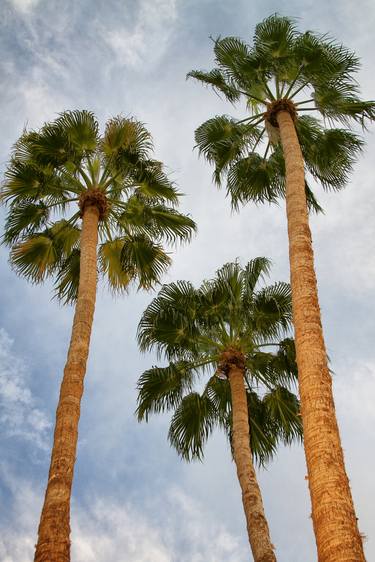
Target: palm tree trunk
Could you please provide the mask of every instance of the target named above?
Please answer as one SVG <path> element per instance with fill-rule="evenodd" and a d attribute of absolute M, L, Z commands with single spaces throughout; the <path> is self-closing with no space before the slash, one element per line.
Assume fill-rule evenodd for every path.
<path fill-rule="evenodd" d="M 242 498 L 247 524 L 247 529 L 251 548 L 255 562 L 275 562 L 276 558 L 271 540 L 267 521 L 265 516 L 261 493 L 257 480 L 252 460 L 252 455 L 250 447 L 250 437 L 247 399 L 244 381 L 244 370 L 231 363 L 228 375 L 230 384 L 232 401 L 233 431 L 233 455 L 236 465 L 238 478 L 242 492 Z"/>
<path fill-rule="evenodd" d="M 85 206 L 82 223 L 80 273 L 78 296 L 74 317 L 70 344 L 56 414 L 56 421 L 48 482 L 40 522 L 34 562 L 70 562 L 70 500 L 77 443 L 81 400 L 95 306 L 97 278 L 97 249 L 99 212 L 96 206 Z"/>
<path fill-rule="evenodd" d="M 304 162 L 293 120 L 287 111 L 279 111 L 277 117 L 286 165 L 286 197 L 293 312 L 301 404 L 304 434 L 304 442 L 312 507 L 312 516 L 317 545 L 319 562 L 365 562 L 362 540 L 359 532 L 349 483 L 345 468 L 333 398 L 331 377 L 329 371 L 320 315 L 311 236 L 308 219 L 305 191 Z"/>

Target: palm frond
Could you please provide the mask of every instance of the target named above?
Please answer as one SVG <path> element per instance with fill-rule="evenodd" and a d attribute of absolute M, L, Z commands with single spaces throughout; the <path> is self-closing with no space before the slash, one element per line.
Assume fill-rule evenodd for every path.
<path fill-rule="evenodd" d="M 160 244 L 154 243 L 149 237 L 142 235 L 134 235 L 124 238 L 124 243 L 121 252 L 121 263 L 124 270 L 132 277 L 138 281 L 139 288 L 150 289 L 157 284 L 161 282 L 162 277 L 169 267 L 171 263 L 171 259 Z"/>
<path fill-rule="evenodd" d="M 15 204 L 39 200 L 55 195 L 58 183 L 58 179 L 51 168 L 42 167 L 32 161 L 24 162 L 17 160 L 12 160 L 5 173 L 5 180 L 1 189 L 1 200 L 7 202 L 11 202 Z M 65 197 L 68 195 L 62 189 L 61 197 Z"/>
<path fill-rule="evenodd" d="M 229 262 L 225 264 L 219 269 L 216 272 L 216 277 L 210 281 L 213 290 L 220 295 L 221 300 L 224 298 L 228 308 L 238 305 L 241 301 L 243 290 L 242 270 L 238 261 L 234 262 Z"/>
<path fill-rule="evenodd" d="M 64 304 L 71 304 L 76 302 L 78 295 L 80 272 L 80 250 L 77 248 L 73 248 L 66 258 L 62 262 L 57 271 L 55 283 L 55 296 Z"/>
<path fill-rule="evenodd" d="M 28 163 L 32 159 L 31 148 L 33 140 L 38 139 L 38 132 L 34 131 L 27 130 L 25 126 L 22 133 L 15 143 L 13 144 L 12 149 L 11 158 L 10 162 Z"/>
<path fill-rule="evenodd" d="M 253 83 L 257 81 L 257 77 L 251 65 L 252 60 L 251 55 L 251 51 L 247 44 L 237 37 L 229 36 L 228 37 L 215 39 L 214 48 L 215 59 L 217 63 L 227 80 L 241 88 L 241 87 L 250 89 Z M 245 68 L 247 71 L 246 76 L 247 80 L 244 80 Z"/>
<path fill-rule="evenodd" d="M 215 42 L 214 47 L 215 59 L 224 75 L 226 80 L 236 88 L 248 98 L 248 102 L 255 112 L 259 112 L 259 108 L 266 104 L 266 100 L 269 96 L 267 89 L 265 77 L 266 74 L 263 62 L 251 48 L 239 38 L 230 36 L 223 38 L 218 38 Z"/>
<path fill-rule="evenodd" d="M 137 338 L 141 351 L 146 351 L 155 348 L 159 355 L 164 354 L 169 358 L 179 357 L 185 359 L 184 352 L 194 350 L 196 336 L 199 334 L 194 320 L 199 304 L 199 299 L 197 293 L 191 283 L 181 281 L 163 286 L 157 297 L 148 305 L 141 318 L 138 328 Z"/>
<path fill-rule="evenodd" d="M 301 76 L 301 80 L 315 85 L 337 81 L 350 81 L 355 85 L 352 75 L 358 71 L 360 66 L 359 59 L 354 53 L 347 49 L 341 44 L 336 43 L 331 39 L 324 35 L 320 35 L 308 31 L 299 35 L 295 42 L 294 51 L 294 57 L 302 69 Z"/>
<path fill-rule="evenodd" d="M 299 117 L 296 127 L 306 165 L 313 177 L 320 182 L 325 189 L 340 189 L 344 187 L 348 181 L 349 175 L 357 158 L 363 146 L 363 141 L 354 133 L 348 130 L 342 129 L 323 129 L 318 120 L 310 116 Z"/>
<path fill-rule="evenodd" d="M 216 422 L 216 412 L 213 404 L 207 395 L 201 395 L 193 391 L 182 399 L 173 416 L 170 427 L 168 437 L 171 444 L 177 451 L 182 458 L 188 461 L 195 459 L 202 460 L 203 454 L 204 446 L 214 427 Z"/>
<path fill-rule="evenodd" d="M 338 121 L 349 127 L 351 119 L 357 122 L 364 128 L 366 127 L 366 121 L 375 121 L 375 101 L 371 100 L 365 101 L 361 100 L 356 94 L 356 89 L 351 84 L 341 83 L 333 83 L 328 85 L 324 84 L 319 87 L 315 87 L 314 98 L 315 104 L 322 116 L 332 121 Z"/>
<path fill-rule="evenodd" d="M 78 154 L 82 157 L 83 155 L 88 156 L 94 153 L 97 147 L 99 136 L 99 128 L 98 123 L 92 111 L 82 110 L 63 111 L 56 120 L 56 125 L 65 133 L 68 138 L 70 143 Z"/>
<path fill-rule="evenodd" d="M 285 444 L 289 445 L 296 440 L 302 441 L 302 422 L 300 414 L 299 402 L 295 394 L 283 387 L 277 387 L 264 395 L 263 402 L 274 425 L 277 432 L 278 439 Z"/>
<path fill-rule="evenodd" d="M 188 77 L 194 78 L 206 85 L 211 86 L 218 93 L 224 95 L 226 99 L 232 103 L 239 100 L 240 96 L 240 92 L 236 88 L 236 87 L 227 80 L 224 75 L 219 69 L 215 68 L 209 72 L 194 70 L 188 73 L 187 76 Z"/>
<path fill-rule="evenodd" d="M 253 455 L 256 461 L 259 465 L 265 465 L 275 455 L 277 446 L 277 440 L 272 422 L 269 417 L 268 412 L 262 400 L 255 391 L 247 391 L 248 412 L 250 431 L 250 447 Z"/>
<path fill-rule="evenodd" d="M 277 350 L 272 352 L 262 351 L 250 351 L 246 358 L 246 368 L 249 379 L 257 386 L 261 385 L 269 389 L 276 387 L 284 387 L 288 389 L 294 389 L 296 386 L 298 375 L 295 352 L 294 340 L 290 338 L 286 338 L 273 346 Z M 262 349 L 264 345 L 258 347 Z M 271 344 L 266 345 L 271 347 Z"/>
<path fill-rule="evenodd" d="M 281 334 L 286 332 L 290 329 L 292 318 L 291 289 L 289 283 L 279 282 L 260 290 L 254 297 L 253 302 L 252 325 L 254 332 L 258 334 L 262 338 L 267 338 L 277 337 Z"/>
<path fill-rule="evenodd" d="M 307 206 L 309 211 L 311 212 L 315 212 L 316 214 L 320 213 L 324 213 L 324 210 L 320 205 L 316 198 L 307 181 L 305 181 L 305 190 Z"/>
<path fill-rule="evenodd" d="M 22 276 L 35 283 L 43 282 L 46 277 L 52 274 L 58 266 L 60 258 L 53 242 L 53 238 L 46 233 L 34 234 L 25 240 L 14 245 L 11 250 L 10 259 L 11 264 L 17 274 Z"/>
<path fill-rule="evenodd" d="M 72 219 L 68 220 L 62 219 L 55 222 L 49 227 L 48 232 L 53 239 L 54 244 L 58 251 L 63 257 L 67 257 L 73 250 L 78 248 L 81 234 L 81 229 L 72 222 Z M 78 215 L 78 213 L 72 217 L 74 218 Z"/>
<path fill-rule="evenodd" d="M 280 160 L 275 152 L 267 159 L 263 158 L 257 153 L 253 152 L 246 157 L 233 163 L 229 169 L 227 179 L 227 192 L 231 200 L 232 207 L 238 211 L 239 206 L 251 201 L 257 203 L 276 203 L 278 198 L 285 193 L 284 175 L 283 174 Z"/>
<path fill-rule="evenodd" d="M 293 19 L 274 14 L 256 25 L 254 37 L 254 48 L 266 69 L 282 76 L 284 70 L 284 66 L 288 65 L 289 67 L 294 65 L 293 54 L 295 42 L 298 35 Z"/>
<path fill-rule="evenodd" d="M 127 173 L 142 160 L 149 158 L 149 155 L 153 148 L 151 136 L 145 127 L 144 124 L 132 118 L 126 118 L 121 116 L 117 116 L 108 121 L 101 144 L 101 149 L 108 164 L 114 173 L 118 172 Z"/>
<path fill-rule="evenodd" d="M 289 388 L 297 384 L 298 374 L 296 356 L 295 341 L 291 338 L 285 338 L 279 342 L 277 352 L 274 356 L 271 362 L 270 367 L 274 374 L 272 379 L 275 386 L 282 386 Z"/>
<path fill-rule="evenodd" d="M 38 133 L 33 136 L 29 142 L 29 148 L 32 160 L 45 167 L 57 168 L 69 162 L 80 161 L 82 155 L 77 153 L 74 146 L 63 129 L 55 121 L 50 123 L 46 123 Z"/>
<path fill-rule="evenodd" d="M 61 264 L 78 245 L 80 236 L 80 229 L 76 227 L 66 220 L 61 220 L 54 223 L 43 231 L 30 234 L 25 238 L 12 246 L 10 256 L 10 261 L 15 271 L 20 275 L 35 283 L 43 282 L 45 278 L 57 272 Z"/>
<path fill-rule="evenodd" d="M 252 300 L 256 285 L 257 285 L 260 280 L 263 280 L 270 275 L 271 262 L 268 258 L 262 257 L 258 257 L 249 261 L 246 265 L 243 270 L 243 274 L 242 278 L 243 282 L 243 291 L 242 298 L 247 302 L 251 302 Z"/>
<path fill-rule="evenodd" d="M 217 416 L 217 424 L 227 431 L 230 424 L 231 412 L 231 392 L 228 380 L 222 380 L 215 376 L 211 376 L 207 383 L 204 390 L 204 394 L 207 394 L 215 408 Z"/>
<path fill-rule="evenodd" d="M 229 36 L 224 38 L 219 37 L 214 43 L 214 51 L 216 62 L 226 71 L 230 73 L 234 71 L 238 68 L 238 64 L 242 63 L 248 59 L 251 55 L 250 50 L 246 43 L 241 40 L 239 37 Z"/>
<path fill-rule="evenodd" d="M 214 178 L 215 182 L 220 185 L 222 175 L 228 168 L 232 162 L 237 160 L 245 155 L 254 143 L 258 137 L 260 132 L 258 128 L 248 124 L 239 124 L 235 120 L 224 115 L 225 116 L 218 116 L 203 123 L 195 132 L 195 140 L 199 150 L 199 154 L 203 154 L 206 160 L 215 165 Z"/>
<path fill-rule="evenodd" d="M 19 239 L 34 233 L 42 227 L 46 226 L 49 216 L 49 209 L 43 202 L 37 203 L 31 201 L 25 200 L 16 205 L 14 205 L 9 212 L 5 223 L 3 239 L 4 244 L 11 245 Z"/>
<path fill-rule="evenodd" d="M 240 331 L 243 321 L 241 314 L 242 307 L 243 285 L 243 272 L 238 262 L 231 262 L 223 265 L 216 273 L 216 277 L 208 281 L 203 282 L 199 290 L 200 304 L 197 314 L 200 328 L 205 331 L 205 336 L 209 338 L 212 348 L 223 349 L 226 345 L 230 345 L 230 334 Z"/>
<path fill-rule="evenodd" d="M 161 241 L 164 240 L 169 243 L 173 243 L 177 241 L 189 241 L 196 228 L 194 221 L 187 216 L 180 213 L 176 210 L 161 204 L 153 204 L 136 194 L 129 198 L 123 207 L 123 211 L 118 217 L 118 222 L 120 226 L 124 226 L 127 230 L 137 233 L 152 236 L 153 239 Z"/>
<path fill-rule="evenodd" d="M 100 176 L 102 171 L 101 168 L 101 162 L 99 157 L 95 157 L 88 159 L 86 164 L 89 175 L 90 180 L 88 183 L 88 187 L 90 188 L 94 186 L 96 186 L 100 184 Z"/>
<path fill-rule="evenodd" d="M 136 185 L 135 193 L 140 195 L 145 198 L 154 201 L 166 201 L 172 204 L 176 204 L 178 201 L 179 194 L 174 185 L 163 170 L 162 164 L 160 162 L 153 160 L 143 160 L 130 171 L 130 181 Z"/>
<path fill-rule="evenodd" d="M 129 270 L 124 268 L 122 260 L 122 253 L 124 245 L 124 240 L 120 238 L 117 238 L 113 240 L 108 240 L 100 245 L 98 252 L 99 269 L 101 272 L 107 279 L 110 289 L 114 292 L 126 292 L 134 276 L 134 269 Z"/>
<path fill-rule="evenodd" d="M 144 372 L 138 380 L 137 387 L 139 393 L 137 401 L 138 405 L 136 412 L 139 421 L 143 420 L 148 421 L 149 414 L 164 412 L 177 408 L 186 392 L 191 392 L 193 383 L 194 372 L 190 363 L 181 361 L 169 365 L 163 368 L 155 367 Z"/>

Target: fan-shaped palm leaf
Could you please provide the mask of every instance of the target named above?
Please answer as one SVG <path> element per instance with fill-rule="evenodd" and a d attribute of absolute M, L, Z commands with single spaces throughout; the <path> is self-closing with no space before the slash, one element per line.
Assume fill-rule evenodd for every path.
<path fill-rule="evenodd" d="M 204 446 L 208 438 L 214 429 L 216 419 L 215 409 L 210 399 L 205 395 L 201 395 L 195 392 L 191 392 L 182 399 L 176 409 L 172 418 L 168 436 L 171 444 L 185 460 L 189 461 L 193 459 L 202 459 Z"/>
<path fill-rule="evenodd" d="M 159 413 L 176 408 L 185 393 L 191 391 L 194 378 L 194 371 L 189 363 L 181 361 L 176 363 L 172 363 L 168 366 L 163 368 L 155 367 L 149 370 L 145 371 L 138 381 L 139 397 L 138 401 L 137 416 L 139 421 L 143 420 L 148 421 L 148 417 L 150 413 Z"/>
<path fill-rule="evenodd" d="M 161 277 L 171 264 L 171 258 L 166 254 L 161 245 L 154 243 L 151 239 L 146 236 L 139 235 L 130 236 L 124 240 L 120 258 L 124 271 L 128 272 L 133 277 L 138 279 L 139 287 L 148 289 L 158 283 Z"/>

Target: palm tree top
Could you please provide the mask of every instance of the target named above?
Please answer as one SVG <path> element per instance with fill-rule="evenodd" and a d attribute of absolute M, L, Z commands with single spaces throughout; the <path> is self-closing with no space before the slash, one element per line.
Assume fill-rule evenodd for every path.
<path fill-rule="evenodd" d="M 192 70 L 188 75 L 209 86 L 233 104 L 244 102 L 249 115 L 239 120 L 225 115 L 212 118 L 197 129 L 196 140 L 199 151 L 215 166 L 214 181 L 220 185 L 223 175 L 227 175 L 227 186 L 234 206 L 249 200 L 274 202 L 283 195 L 285 176 L 284 163 L 279 141 L 278 126 L 274 116 L 283 109 L 289 112 L 294 119 L 308 173 L 327 189 L 339 189 L 345 185 L 356 157 L 362 146 L 361 138 L 346 128 L 332 128 L 337 121 L 347 127 L 354 121 L 364 126 L 375 118 L 375 101 L 363 101 L 359 96 L 359 87 L 355 77 L 360 67 L 359 59 L 349 50 L 326 35 L 321 35 L 311 31 L 299 32 L 293 19 L 275 14 L 256 25 L 252 46 L 235 37 L 218 38 L 214 41 L 215 67 L 210 71 Z M 306 188 L 308 201 L 314 210 L 320 210 L 308 184 Z M 246 172 L 252 177 L 245 182 Z"/>
<path fill-rule="evenodd" d="M 157 296 L 146 309 L 139 324 L 138 335 L 139 344 L 142 351 L 156 348 L 160 356 L 164 355 L 169 359 L 181 359 L 194 360 L 196 356 L 218 359 L 221 353 L 229 349 L 235 349 L 244 354 L 248 353 L 288 332 L 291 324 L 292 316 L 289 284 L 281 282 L 256 290 L 260 280 L 269 274 L 270 262 L 267 258 L 256 258 L 242 268 L 238 262 L 228 263 L 218 270 L 215 278 L 205 281 L 197 290 L 189 281 L 180 281 L 164 285 Z"/>
<path fill-rule="evenodd" d="M 269 274 L 270 262 L 265 258 L 255 258 L 244 269 L 236 262 L 224 265 L 213 279 L 206 281 L 196 290 L 190 282 L 181 281 L 165 285 L 146 309 L 139 324 L 138 339 L 141 351 L 154 349 L 171 363 L 166 367 L 155 367 L 143 373 L 138 382 L 139 393 L 137 414 L 139 420 L 146 419 L 152 413 L 174 410 L 169 437 L 172 444 L 185 459 L 202 458 L 204 444 L 215 425 L 223 426 L 230 438 L 231 413 L 230 390 L 227 375 L 228 362 L 239 361 L 244 369 L 250 412 L 253 420 L 257 420 L 252 437 L 253 452 L 260 462 L 267 460 L 275 451 L 277 439 L 289 442 L 301 433 L 297 399 L 290 390 L 297 378 L 294 343 L 288 335 L 291 321 L 291 302 L 289 285 L 281 282 L 258 289 L 259 281 Z M 268 421 L 262 429 L 260 419 L 261 414 Z M 208 377 L 208 382 L 202 386 L 202 376 Z M 279 428 L 273 436 L 274 424 Z M 281 423 L 284 415 L 286 424 Z M 193 391 L 194 387 L 202 390 Z"/>
<path fill-rule="evenodd" d="M 308 31 L 302 33 L 297 30 L 294 19 L 274 14 L 256 25 L 252 47 L 236 37 L 217 38 L 214 42 L 214 49 L 216 66 L 211 72 L 191 71 L 188 75 L 210 85 L 231 102 L 236 102 L 243 96 L 248 107 L 260 115 L 264 115 L 266 108 L 272 108 L 272 104 L 280 100 L 295 100 L 294 105 L 298 107 L 306 103 L 313 104 L 314 108 L 300 108 L 299 111 L 319 111 L 323 117 L 348 123 L 352 118 L 364 125 L 366 119 L 375 120 L 375 101 L 361 101 L 359 97 L 359 86 L 354 76 L 360 68 L 359 58 L 352 52 L 328 36 Z M 300 100 L 297 96 L 309 93 L 311 99 Z"/>
<path fill-rule="evenodd" d="M 108 121 L 103 136 L 99 132 L 99 125 L 92 111 L 64 111 L 54 121 L 47 123 L 38 131 L 25 131 L 14 146 L 1 189 L 1 200 L 9 206 L 2 243 L 11 246 L 11 262 L 16 272 L 36 282 L 40 282 L 50 275 L 55 276 L 57 296 L 65 301 L 75 300 L 78 285 L 80 221 L 86 205 L 95 205 L 99 210 L 99 267 L 113 291 L 126 290 L 131 281 L 137 280 L 140 287 L 148 288 L 160 280 L 160 276 L 170 263 L 170 258 L 161 244 L 189 240 L 195 229 L 195 221 L 177 211 L 180 194 L 165 172 L 162 163 L 152 158 L 153 145 L 151 136 L 144 124 L 131 117 L 116 116 Z"/>

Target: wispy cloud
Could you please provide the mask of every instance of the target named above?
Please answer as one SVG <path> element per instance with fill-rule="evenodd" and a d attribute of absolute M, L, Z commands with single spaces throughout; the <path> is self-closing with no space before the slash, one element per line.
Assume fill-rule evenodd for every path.
<path fill-rule="evenodd" d="M 26 14 L 39 3 L 40 0 L 10 0 L 10 3 L 20 12 Z"/>
<path fill-rule="evenodd" d="M 186 495 L 181 489 L 173 487 L 166 496 L 157 499 L 158 517 L 154 519 L 132 504 L 120 504 L 102 497 L 92 497 L 89 506 L 73 502 L 72 517 L 74 527 L 72 534 L 72 558 L 77 562 L 122 562 L 127 559 L 133 562 L 237 562 L 247 559 L 247 550 L 239 544 L 239 539 L 209 518 L 204 506 Z M 16 481 L 8 477 L 8 484 L 13 493 L 13 509 L 7 526 L 3 526 L 0 541 L 0 558 L 2 562 L 27 562 L 32 559 L 40 505 L 40 496 L 27 481 Z"/>
<path fill-rule="evenodd" d="M 5 481 L 12 495 L 12 503 L 7 515 L 7 522 L 0 529 L 0 560 L 3 562 L 30 562 L 33 556 L 36 533 L 36 523 L 40 507 L 40 499 L 34 487 L 28 482 L 13 478 L 10 472 L 6 470 L 0 464 L 0 473 L 3 481 Z"/>
<path fill-rule="evenodd" d="M 177 14 L 177 9 L 176 0 L 141 0 L 138 4 L 138 11 L 133 21 L 127 21 L 125 25 L 119 25 L 113 28 L 103 27 L 100 28 L 102 38 L 112 49 L 117 62 L 121 65 L 132 67 L 143 66 L 147 67 L 155 62 L 165 53 Z"/>
<path fill-rule="evenodd" d="M 0 329 L 0 422 L 2 430 L 1 433 L 2 439 L 7 438 L 18 438 L 33 442 L 34 445 L 43 449 L 47 448 L 46 441 L 46 434 L 51 425 L 45 413 L 36 406 L 36 402 L 28 385 L 28 371 L 24 362 L 14 354 L 12 347 L 13 343 L 4 329 Z"/>

